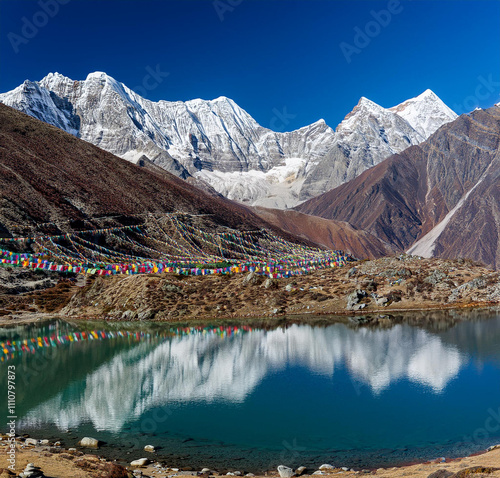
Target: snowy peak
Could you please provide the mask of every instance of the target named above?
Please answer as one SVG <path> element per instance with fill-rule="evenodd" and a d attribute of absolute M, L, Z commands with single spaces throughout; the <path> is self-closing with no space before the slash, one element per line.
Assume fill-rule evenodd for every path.
<path fill-rule="evenodd" d="M 337 126 L 336 131 L 339 132 L 353 130 L 360 121 L 367 119 L 370 115 L 374 115 L 378 116 L 383 115 L 386 111 L 383 107 L 365 97 L 361 97 L 359 101 L 352 111 L 346 115 L 343 121 Z"/>
<path fill-rule="evenodd" d="M 78 137 L 79 125 L 79 119 L 74 113 L 72 105 L 52 92 L 42 87 L 36 82 L 26 80 L 23 84 L 10 92 L 4 94 L 0 94 L 0 102 L 12 107 L 42 121 L 57 127 L 66 131 Z"/>
<path fill-rule="evenodd" d="M 352 179 L 368 168 L 388 157 L 422 141 L 444 123 L 452 120 L 456 116 L 431 90 L 388 110 L 363 96 L 334 132 L 323 119 L 292 132 L 276 132 L 263 127 L 231 99 L 223 96 L 211 100 L 195 99 L 187 101 L 149 101 L 102 71 L 87 74 L 86 79 L 76 81 L 59 73 L 50 73 L 39 82 L 27 81 L 14 90 L 0 95 L 1 102 L 62 129 L 116 155 L 133 162 L 144 156 L 157 165 L 183 178 L 194 176 L 202 179 L 228 198 L 254 205 L 258 204 L 274 207 L 290 207 Z"/>
<path fill-rule="evenodd" d="M 407 100 L 400 104 L 389 109 L 404 119 L 417 131 L 425 138 L 429 137 L 441 126 L 457 118 L 457 114 L 453 111 L 431 90 L 427 89 L 417 97 Z"/>

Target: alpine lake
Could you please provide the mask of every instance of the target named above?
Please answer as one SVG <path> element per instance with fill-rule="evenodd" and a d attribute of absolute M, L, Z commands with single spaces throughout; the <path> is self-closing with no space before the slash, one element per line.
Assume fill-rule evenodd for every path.
<path fill-rule="evenodd" d="M 384 467 L 419 461 L 466 456 L 500 442 L 500 311 L 412 312 L 395 318 L 389 327 L 366 327 L 348 319 L 291 321 L 273 319 L 249 323 L 210 323 L 195 325 L 47 321 L 0 329 L 1 359 L 0 394 L 7 410 L 7 365 L 15 365 L 17 433 L 61 441 L 65 447 L 75 446 L 84 435 L 101 440 L 99 454 L 128 461 L 145 456 L 166 462 L 170 466 L 263 472 L 282 464 L 292 467 L 304 465 L 315 469 L 324 462 L 357 469 Z M 157 447 L 154 456 L 142 450 L 146 444 Z"/>

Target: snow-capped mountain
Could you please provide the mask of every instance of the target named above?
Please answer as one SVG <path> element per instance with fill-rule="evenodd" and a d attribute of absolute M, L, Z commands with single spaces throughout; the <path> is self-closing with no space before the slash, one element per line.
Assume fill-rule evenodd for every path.
<path fill-rule="evenodd" d="M 303 201 L 319 195 L 353 179 L 367 169 L 379 163 L 390 155 L 403 151 L 407 147 L 421 143 L 426 138 L 419 133 L 406 121 L 397 114 L 363 97 L 355 107 L 337 127 L 334 139 L 329 150 L 308 174 L 301 189 L 300 200 Z"/>
<path fill-rule="evenodd" d="M 229 98 L 221 97 L 210 101 L 198 99 L 183 102 L 149 101 L 104 73 L 95 71 L 82 81 L 75 81 L 56 73 L 51 73 L 39 82 L 26 81 L 16 89 L 0 95 L 1 102 L 64 130 L 125 159 L 135 162 L 145 156 L 154 163 L 183 178 L 193 176 L 206 182 L 226 197 L 253 205 L 286 208 L 326 191 L 356 176 L 366 169 L 413 144 L 418 144 L 439 126 L 453 119 L 454 113 L 430 90 L 389 110 L 363 98 L 335 131 L 322 120 L 292 132 L 279 133 L 260 126 L 250 115 Z"/>
<path fill-rule="evenodd" d="M 435 93 L 428 89 L 420 95 L 414 98 L 408 100 L 390 109 L 404 119 L 419 133 L 426 138 L 430 137 L 436 130 L 444 124 L 457 118 L 457 114 L 444 104 Z"/>

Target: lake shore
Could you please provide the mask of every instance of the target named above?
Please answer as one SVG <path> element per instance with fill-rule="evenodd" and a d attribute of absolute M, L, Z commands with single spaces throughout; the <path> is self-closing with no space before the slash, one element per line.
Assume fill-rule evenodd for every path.
<path fill-rule="evenodd" d="M 23 440 L 17 440 L 15 475 L 23 471 L 28 463 L 32 463 L 42 471 L 46 477 L 55 478 L 125 478 L 135 476 L 164 478 L 169 477 L 202 475 L 201 470 L 187 467 L 177 468 L 175 463 L 166 463 L 162 461 L 156 461 L 154 453 L 143 452 L 149 463 L 142 466 L 131 466 L 125 458 L 114 461 L 101 457 L 98 450 L 75 448 L 66 449 L 53 444 L 32 446 L 25 444 Z M 384 468 L 373 470 L 350 470 L 339 468 L 323 469 L 321 476 L 338 476 L 349 478 L 367 474 L 376 475 L 382 478 L 392 478 L 407 477 L 426 478 L 431 475 L 435 478 L 500 477 L 500 445 L 488 451 L 459 459 L 439 460 L 396 467 Z M 0 478 L 14 476 L 8 474 L 7 438 L 5 434 L 0 442 Z M 245 474 L 245 470 L 233 468 L 228 464 L 227 471 L 211 470 L 202 476 L 226 476 L 227 473 Z M 274 469 L 255 476 L 279 477 L 279 473 Z M 315 469 L 308 469 L 300 476 L 318 476 Z M 318 469 L 323 464 L 318 463 Z"/>
<path fill-rule="evenodd" d="M 0 293 L 0 325 L 24 323 L 50 317 L 69 319 L 103 319 L 117 321 L 185 322 L 221 319 L 244 321 L 255 318 L 306 318 L 314 316 L 363 317 L 359 322 L 386 325 L 391 315 L 411 311 L 447 310 L 491 307 L 500 303 L 500 274 L 466 260 L 427 259 L 403 255 L 395 257 L 356 262 L 341 268 L 325 269 L 286 279 L 273 279 L 253 273 L 203 276 L 182 276 L 171 274 L 120 275 L 104 277 L 86 276 L 49 283 L 49 287 L 16 294 L 9 292 Z"/>

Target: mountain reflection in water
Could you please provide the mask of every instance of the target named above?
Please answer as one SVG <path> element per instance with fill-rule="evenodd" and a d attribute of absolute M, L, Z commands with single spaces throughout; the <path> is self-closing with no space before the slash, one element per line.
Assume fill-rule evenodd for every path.
<path fill-rule="evenodd" d="M 389 329 L 351 329 L 339 323 L 322 328 L 296 324 L 286 329 L 258 330 L 223 338 L 216 333 L 202 333 L 172 337 L 157 344 L 150 342 L 134 344 L 128 349 L 119 351 L 113 357 L 90 372 L 77 383 L 72 382 L 53 397 L 27 411 L 23 421 L 24 425 L 33 426 L 52 422 L 62 429 L 72 429 L 84 422 L 91 421 L 96 429 L 118 432 L 128 421 L 136 419 L 149 409 L 175 402 L 211 402 L 219 400 L 230 402 L 243 402 L 268 374 L 293 366 L 303 367 L 313 374 L 333 377 L 337 368 L 344 366 L 353 380 L 369 386 L 374 394 L 378 394 L 395 382 L 404 379 L 421 384 L 438 395 L 456 375 L 468 360 L 467 354 L 460 351 L 459 344 L 448 343 L 439 335 L 405 325 L 397 325 Z"/>

